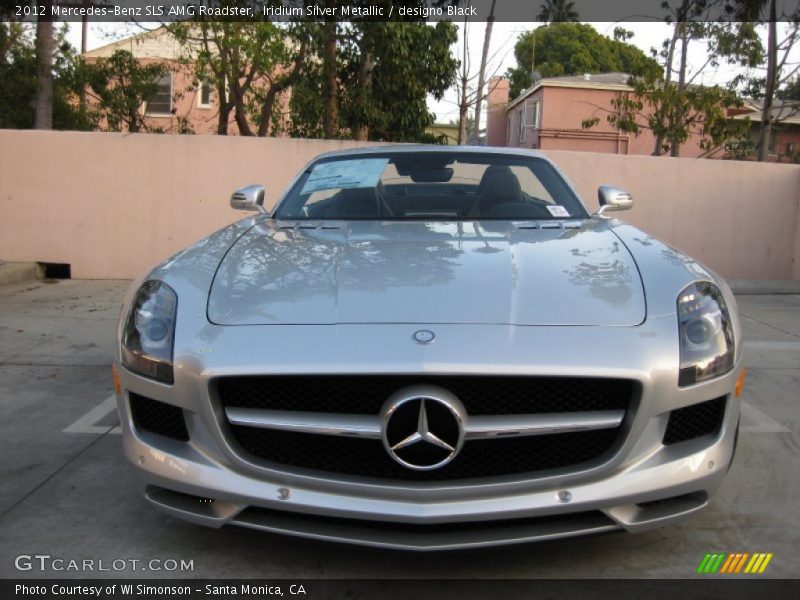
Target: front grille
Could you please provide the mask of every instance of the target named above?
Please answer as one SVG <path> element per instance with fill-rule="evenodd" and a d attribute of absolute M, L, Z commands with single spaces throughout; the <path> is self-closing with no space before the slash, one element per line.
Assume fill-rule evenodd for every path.
<path fill-rule="evenodd" d="M 450 463 L 433 471 L 415 471 L 402 466 L 391 458 L 379 440 L 340 437 L 232 426 L 233 435 L 244 450 L 260 458 L 283 465 L 358 476 L 414 481 L 438 481 L 489 477 L 540 471 L 581 464 L 605 454 L 611 447 L 620 432 L 616 428 L 575 433 L 466 441 L 459 455 Z"/>
<path fill-rule="evenodd" d="M 715 399 L 688 406 L 671 412 L 663 440 L 664 445 L 669 445 L 712 434 L 718 433 L 721 428 L 724 416 L 727 397 L 723 396 Z"/>
<path fill-rule="evenodd" d="M 217 394 L 224 407 L 235 407 L 347 414 L 378 414 L 386 398 L 398 390 L 414 384 L 428 384 L 441 386 L 456 395 L 461 401 L 470 415 L 524 414 L 627 409 L 633 392 L 633 381 L 620 379 L 504 376 L 395 375 L 281 375 L 277 376 L 252 376 L 220 378 L 217 382 Z"/>
<path fill-rule="evenodd" d="M 150 432 L 181 441 L 188 441 L 189 437 L 182 409 L 178 407 L 151 399 L 129 391 L 130 405 L 134 423 L 137 429 Z"/>
<path fill-rule="evenodd" d="M 366 375 L 284 376 L 223 377 L 215 382 L 216 395 L 224 408 L 232 407 L 329 413 L 377 415 L 388 396 L 412 384 L 438 385 L 456 394 L 470 415 L 526 414 L 630 409 L 635 387 L 632 381 L 615 379 L 505 376 L 444 376 Z M 415 471 L 398 464 L 389 456 L 380 440 L 293 432 L 227 424 L 231 435 L 243 452 L 278 467 L 285 466 L 345 475 L 411 481 L 441 481 L 533 473 L 568 467 L 576 468 L 607 457 L 620 443 L 624 427 L 547 435 L 467 440 L 453 462 L 433 471 Z"/>

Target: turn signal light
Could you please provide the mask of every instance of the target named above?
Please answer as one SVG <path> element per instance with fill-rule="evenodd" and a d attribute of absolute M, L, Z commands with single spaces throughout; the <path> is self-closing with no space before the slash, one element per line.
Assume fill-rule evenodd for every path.
<path fill-rule="evenodd" d="M 118 371 L 116 363 L 112 363 L 112 375 L 114 387 L 115 391 L 117 395 L 122 395 L 122 389 Z"/>
<path fill-rule="evenodd" d="M 735 397 L 738 398 L 743 390 L 745 382 L 746 376 L 746 369 L 742 368 L 738 377 L 736 381 L 735 388 L 734 393 L 735 391 Z"/>

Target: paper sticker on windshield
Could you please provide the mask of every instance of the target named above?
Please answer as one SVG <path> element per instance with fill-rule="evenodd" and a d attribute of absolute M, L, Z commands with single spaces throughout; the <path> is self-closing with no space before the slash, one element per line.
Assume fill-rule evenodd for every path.
<path fill-rule="evenodd" d="M 367 188 L 376 186 L 384 169 L 388 162 L 389 158 L 371 158 L 367 159 L 337 161 L 318 164 L 314 166 L 300 193 L 305 194 L 320 190 L 355 188 Z"/>
<path fill-rule="evenodd" d="M 562 206 L 558 205 L 548 205 L 547 208 L 553 217 L 569 217 L 570 213 Z"/>

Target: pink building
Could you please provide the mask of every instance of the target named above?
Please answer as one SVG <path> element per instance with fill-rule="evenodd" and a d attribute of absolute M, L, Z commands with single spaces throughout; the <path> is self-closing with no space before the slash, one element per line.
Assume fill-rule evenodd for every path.
<path fill-rule="evenodd" d="M 629 75 L 621 73 L 604 73 L 541 79 L 513 100 L 509 100 L 509 82 L 504 78 L 498 77 L 490 79 L 488 93 L 487 145 L 540 149 L 571 150 L 603 153 L 648 155 L 653 153 L 656 139 L 649 130 L 645 130 L 638 136 L 617 131 L 605 119 L 612 110 L 611 101 L 620 93 L 627 93 L 633 90 L 627 83 Z M 699 145 L 700 137 L 694 134 L 680 149 L 681 157 L 700 157 L 707 153 Z M 596 126 L 586 129 L 582 127 L 583 121 L 594 117 L 600 119 Z"/>
<path fill-rule="evenodd" d="M 159 91 L 139 108 L 148 128 L 168 133 L 180 133 L 185 123 L 192 132 L 200 134 L 217 132 L 220 105 L 217 90 L 207 82 L 196 80 L 193 63 L 186 60 L 186 49 L 163 27 L 120 40 L 82 54 L 88 62 L 109 57 L 118 50 L 128 51 L 142 64 L 162 63 L 168 67 L 168 71 L 159 81 Z M 278 136 L 288 122 L 288 104 L 291 92 L 290 88 L 278 96 L 277 109 L 281 115 Z M 231 136 L 238 134 L 239 129 L 236 125 L 234 111 L 229 114 L 228 132 Z"/>

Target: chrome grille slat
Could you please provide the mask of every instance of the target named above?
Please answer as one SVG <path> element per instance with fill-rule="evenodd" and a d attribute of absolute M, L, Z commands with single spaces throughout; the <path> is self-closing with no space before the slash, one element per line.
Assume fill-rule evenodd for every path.
<path fill-rule="evenodd" d="M 465 439 L 484 439 L 498 437 L 540 435 L 615 428 L 620 425 L 624 417 L 624 411 L 620 410 L 522 415 L 505 415 L 471 416 L 465 424 Z M 381 424 L 378 415 L 362 415 L 255 409 L 229 407 L 224 410 L 229 422 L 234 425 L 325 435 L 338 435 L 376 439 L 381 439 Z"/>

